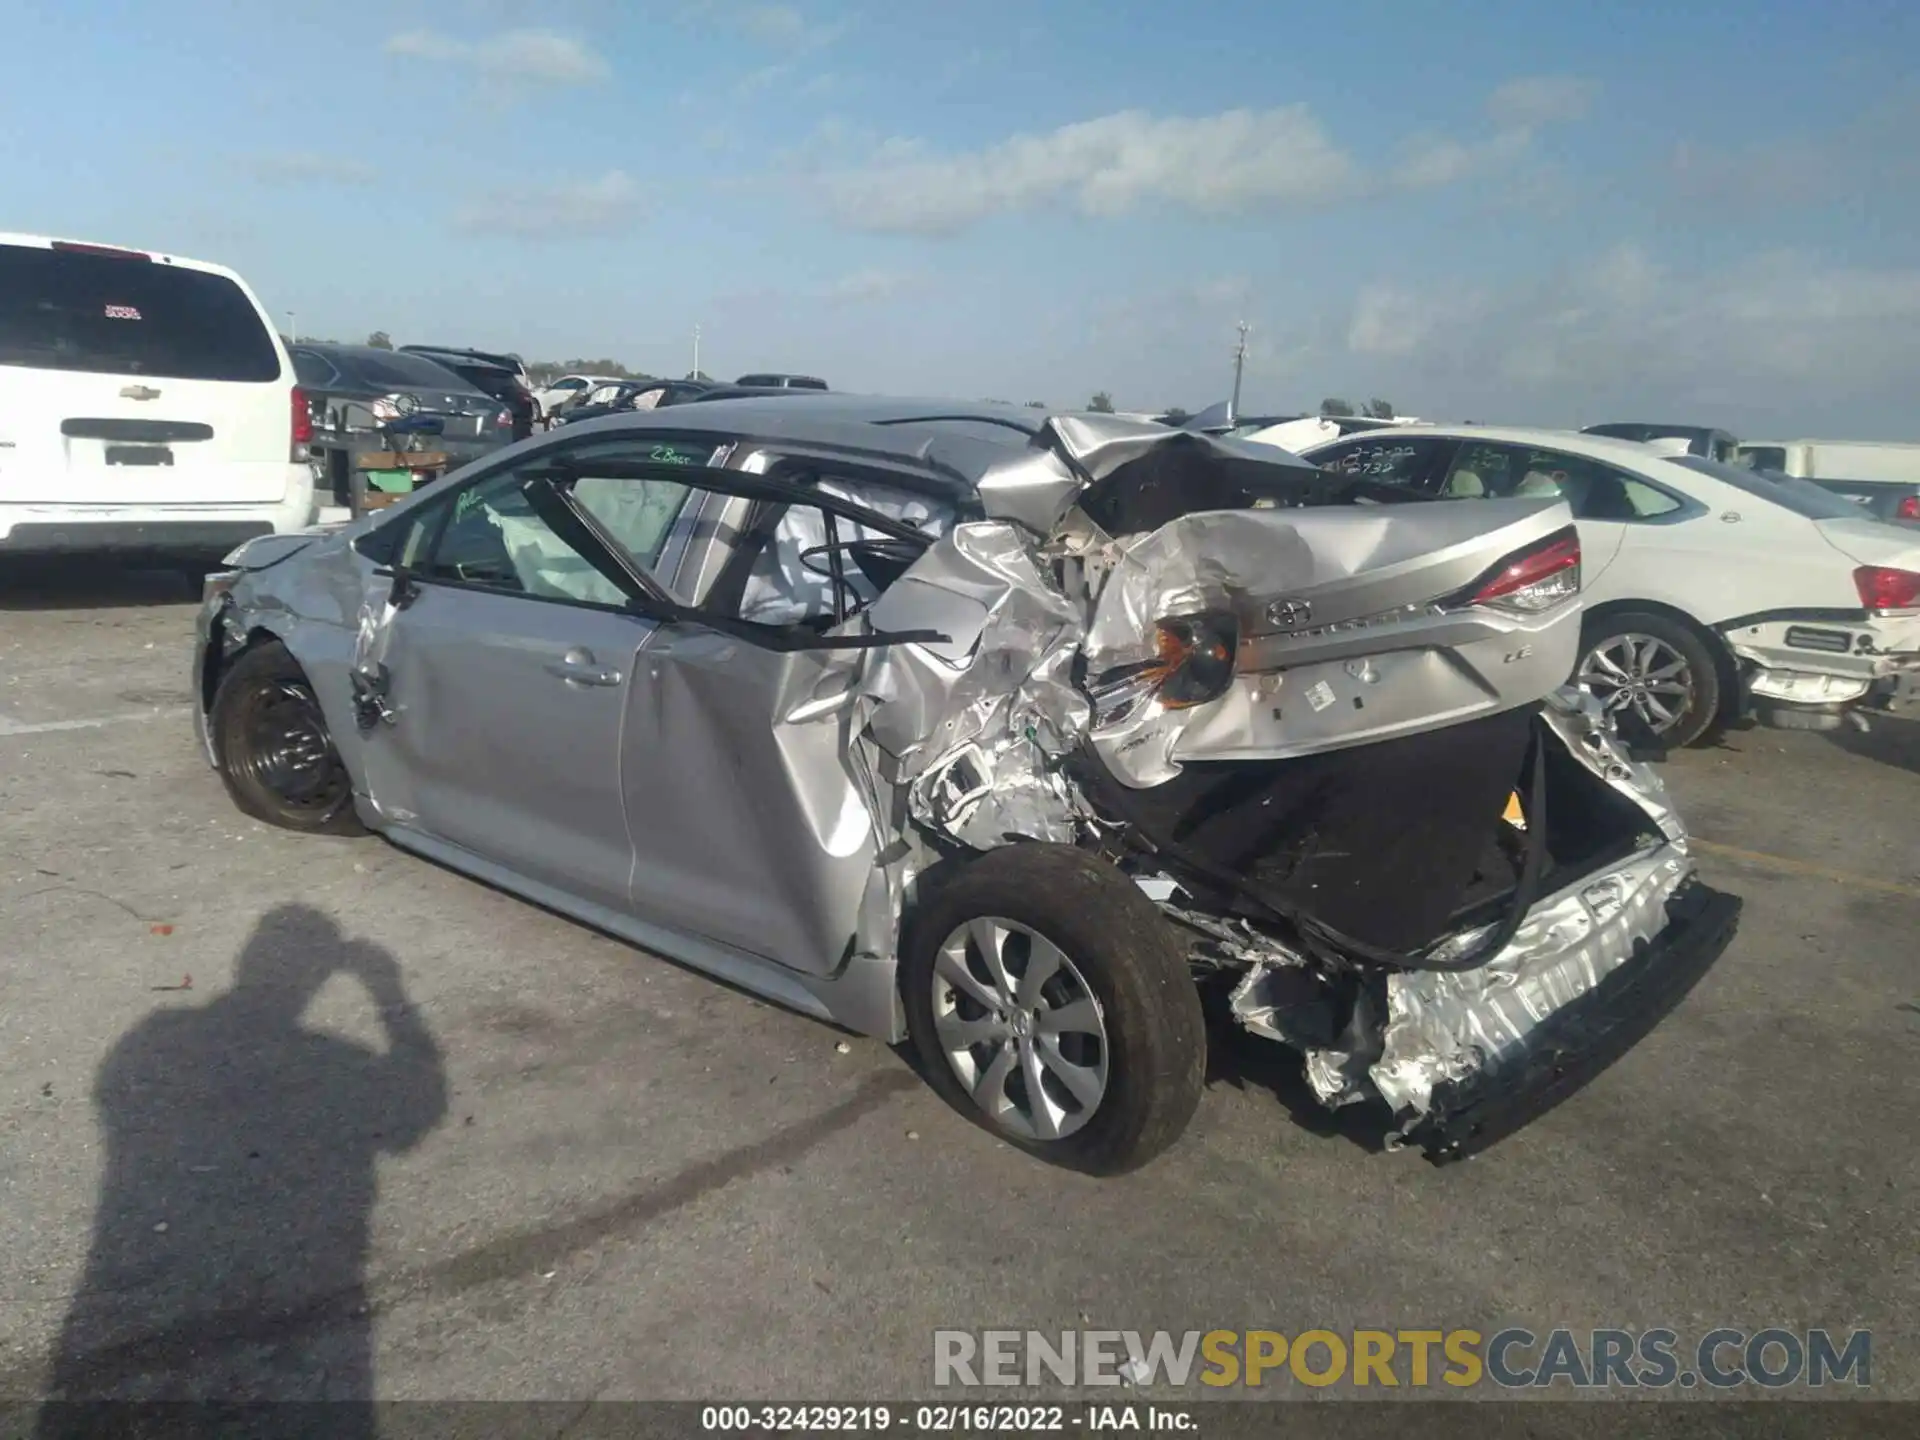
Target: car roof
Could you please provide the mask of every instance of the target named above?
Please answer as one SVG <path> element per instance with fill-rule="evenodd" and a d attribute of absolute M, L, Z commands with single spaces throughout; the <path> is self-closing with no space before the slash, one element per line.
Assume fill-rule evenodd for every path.
<path fill-rule="evenodd" d="M 1720 427 L 1680 424 L 1620 421 L 1616 422 L 1601 422 L 1582 428 L 1582 433 L 1605 434 L 1630 430 L 1643 432 L 1642 435 L 1621 437 L 1639 440 L 1666 438 L 1735 438 L 1732 433 Z"/>
<path fill-rule="evenodd" d="M 1343 436 L 1307 448 L 1317 450 L 1358 440 L 1399 440 L 1429 436 L 1442 439 L 1477 440 L 1555 449 L 1615 464 L 1642 465 L 1662 457 L 1642 442 L 1576 431 L 1541 428 L 1419 424 L 1387 427 Z"/>
<path fill-rule="evenodd" d="M 730 397 L 646 411 L 620 412 L 565 428 L 570 440 L 582 435 L 609 437 L 628 432 L 665 432 L 817 446 L 867 453 L 945 473 L 970 485 L 1011 452 L 1028 446 L 1050 418 L 1078 411 L 1045 411 L 1027 407 L 952 400 L 862 396 L 839 392 L 813 392 L 804 400 L 794 400 L 788 393 L 768 391 L 741 398 Z M 1166 435 L 1167 427 L 1134 421 L 1144 433 Z"/>
<path fill-rule="evenodd" d="M 319 342 L 299 341 L 289 347 L 289 351 L 311 351 L 323 357 L 345 362 L 345 368 L 352 369 L 365 362 L 382 362 L 398 358 L 432 366 L 445 374 L 447 390 L 471 390 L 475 388 L 470 381 L 431 355 L 382 347 Z"/>
<path fill-rule="evenodd" d="M 435 360 L 450 359 L 461 363 L 514 372 L 519 368 L 519 363 L 509 356 L 495 352 L 487 352 L 459 347 L 447 347 L 432 345 L 404 345 L 397 347 L 397 353 L 412 354 Z"/>
<path fill-rule="evenodd" d="M 76 247 L 144 256 L 161 265 L 218 275 L 237 281 L 242 278 L 228 266 L 135 246 L 65 237 L 54 237 L 18 232 L 0 232 L 0 245 L 39 249 L 52 249 L 57 246 Z"/>

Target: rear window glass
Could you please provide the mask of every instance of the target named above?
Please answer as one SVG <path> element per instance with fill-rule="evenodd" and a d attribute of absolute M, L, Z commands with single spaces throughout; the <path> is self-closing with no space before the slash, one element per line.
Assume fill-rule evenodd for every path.
<path fill-rule="evenodd" d="M 1785 447 L 1771 447 L 1745 446 L 1736 451 L 1735 463 L 1747 469 L 1785 473 L 1787 466 Z"/>
<path fill-rule="evenodd" d="M 1767 474 L 1695 456 L 1671 457 L 1670 463 L 1701 473 L 1812 520 L 1859 518 L 1861 511 L 1859 505 L 1807 481 L 1781 475 Z"/>
<path fill-rule="evenodd" d="M 0 244 L 0 365 L 207 381 L 268 382 L 281 378 L 281 362 L 259 313 L 239 286 L 224 276 L 149 261 Z"/>
<path fill-rule="evenodd" d="M 356 354 L 343 358 L 344 366 L 358 377 L 373 385 L 401 388 L 463 391 L 472 388 L 468 382 L 447 368 L 424 358 L 396 352 L 381 352 L 373 354 Z"/>

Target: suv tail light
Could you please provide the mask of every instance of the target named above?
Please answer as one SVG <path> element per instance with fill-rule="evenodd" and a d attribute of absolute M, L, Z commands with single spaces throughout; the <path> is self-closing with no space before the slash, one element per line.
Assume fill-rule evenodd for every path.
<path fill-rule="evenodd" d="M 1920 494 L 1910 494 L 1899 501 L 1896 512 L 1897 518 L 1904 520 L 1920 520 Z"/>
<path fill-rule="evenodd" d="M 1861 566 L 1854 571 L 1854 582 L 1864 608 L 1870 611 L 1884 611 L 1920 608 L 1920 573 L 1882 566 Z"/>
<path fill-rule="evenodd" d="M 290 459 L 296 463 L 308 459 L 308 448 L 313 438 L 312 416 L 308 397 L 302 388 L 296 385 L 290 391 Z"/>
<path fill-rule="evenodd" d="M 1570 525 L 1531 547 L 1511 555 L 1464 592 L 1459 603 L 1488 606 L 1523 613 L 1541 613 L 1577 596 L 1581 588 L 1581 551 L 1577 530 Z"/>

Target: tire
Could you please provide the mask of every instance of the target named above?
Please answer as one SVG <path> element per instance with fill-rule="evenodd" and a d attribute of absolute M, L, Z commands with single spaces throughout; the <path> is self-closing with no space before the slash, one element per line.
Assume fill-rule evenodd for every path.
<path fill-rule="evenodd" d="M 355 835 L 365 833 L 354 812 L 352 784 L 303 669 L 277 639 L 244 651 L 221 676 L 208 719 L 222 781 L 239 810 L 276 827 L 312 834 Z"/>
<path fill-rule="evenodd" d="M 1677 749 L 1710 741 L 1718 733 L 1722 719 L 1723 679 L 1721 666 L 1709 640 L 1690 624 L 1656 612 L 1616 611 L 1587 621 L 1576 678 L 1595 693 L 1613 716 L 1623 736 L 1631 742 Z"/>
<path fill-rule="evenodd" d="M 1000 1137 L 1051 1163 L 1097 1175 L 1121 1174 L 1147 1164 L 1179 1139 L 1197 1107 L 1204 1078 L 1205 1032 L 1198 992 L 1173 931 L 1152 903 L 1115 868 L 1068 846 L 1022 842 L 971 859 L 930 890 L 907 926 L 900 977 L 908 1027 L 927 1079 L 949 1104 Z M 1053 966 L 1035 992 L 1020 983 L 1035 962 Z M 1006 983 L 996 987 L 983 940 L 997 949 Z M 1043 1102 L 1037 1108 L 1026 1086 L 1037 1073 Z M 999 1019 L 986 1002 L 999 999 Z"/>

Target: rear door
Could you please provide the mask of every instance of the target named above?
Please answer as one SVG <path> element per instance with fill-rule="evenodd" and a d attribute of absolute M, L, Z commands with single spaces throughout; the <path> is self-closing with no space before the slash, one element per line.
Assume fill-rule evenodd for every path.
<path fill-rule="evenodd" d="M 291 481 L 291 385 L 281 348 L 253 296 L 230 274 L 138 253 L 0 242 L 0 503 L 149 505 L 274 503 L 284 498 Z"/>

